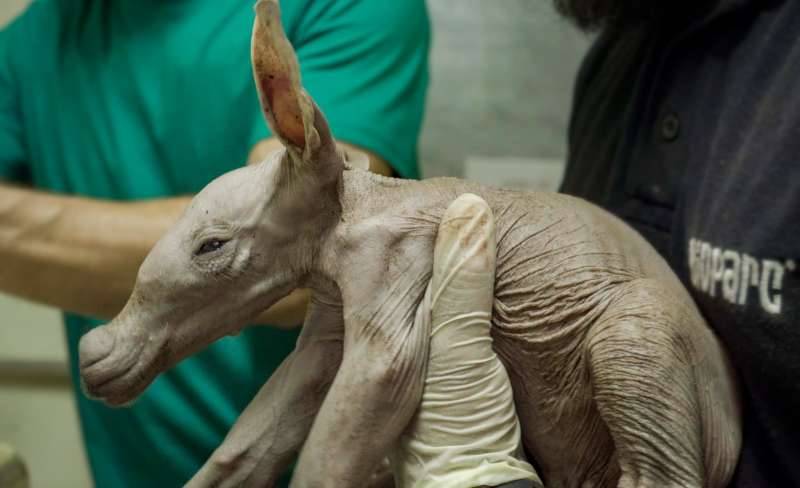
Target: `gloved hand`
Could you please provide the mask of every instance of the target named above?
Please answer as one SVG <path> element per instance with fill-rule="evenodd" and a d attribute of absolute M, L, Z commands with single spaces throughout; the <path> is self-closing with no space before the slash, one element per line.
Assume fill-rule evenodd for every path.
<path fill-rule="evenodd" d="M 528 480 L 523 486 L 541 486 L 541 482 L 532 466 L 525 461 L 521 445 L 520 427 L 513 402 L 513 395 L 506 371 L 493 349 L 490 333 L 495 271 L 495 227 L 492 213 L 486 202 L 473 194 L 465 194 L 454 201 L 446 211 L 440 224 L 434 254 L 433 275 L 418 317 L 431 320 L 430 352 L 423 395 L 419 409 L 393 454 L 392 463 L 398 488 L 460 488 L 486 486 L 496 487 L 518 480 Z"/>

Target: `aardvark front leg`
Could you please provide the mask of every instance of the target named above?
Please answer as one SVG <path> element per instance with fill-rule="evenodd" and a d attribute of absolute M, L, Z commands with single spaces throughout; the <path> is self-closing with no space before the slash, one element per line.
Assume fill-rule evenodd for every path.
<path fill-rule="evenodd" d="M 358 295 L 362 300 L 347 299 L 354 296 L 343 290 L 345 309 L 345 344 L 342 364 L 316 419 L 300 457 L 292 488 L 335 487 L 339 488 L 362 487 L 406 427 L 417 408 L 421 397 L 427 360 L 430 331 L 429 313 L 415 317 L 418 298 L 422 293 L 429 275 L 408 271 L 387 287 L 378 288 L 377 299 L 371 294 Z M 373 308 L 354 310 L 354 304 L 378 304 Z M 409 276 L 418 276 L 421 282 L 407 282 Z M 359 280 L 361 284 L 373 281 L 362 275 Z"/>
<path fill-rule="evenodd" d="M 239 418 L 222 444 L 188 484 L 189 488 L 212 487 L 272 487 L 303 443 L 341 361 L 343 333 L 342 309 L 335 302 L 323 303 L 315 296 L 312 302 L 296 347 L 258 393 Z"/>

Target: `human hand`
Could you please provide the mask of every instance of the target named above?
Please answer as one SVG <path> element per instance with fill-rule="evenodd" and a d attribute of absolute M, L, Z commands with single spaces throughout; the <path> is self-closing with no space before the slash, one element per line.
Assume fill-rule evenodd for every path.
<path fill-rule="evenodd" d="M 431 487 L 459 487 L 498 486 L 518 480 L 528 480 L 527 486 L 536 486 L 541 483 L 534 469 L 525 461 L 521 445 L 520 428 L 515 409 L 510 382 L 505 369 L 493 349 L 490 333 L 495 273 L 495 227 L 492 213 L 486 202 L 474 195 L 466 194 L 455 200 L 446 211 L 440 223 L 434 252 L 433 269 L 429 292 L 421 306 L 428 308 L 420 315 L 431 319 L 429 358 L 422 401 L 393 458 L 394 469 L 400 486 Z"/>

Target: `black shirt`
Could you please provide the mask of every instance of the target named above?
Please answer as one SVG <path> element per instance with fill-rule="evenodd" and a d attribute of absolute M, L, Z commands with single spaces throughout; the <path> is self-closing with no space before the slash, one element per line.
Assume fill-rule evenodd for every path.
<path fill-rule="evenodd" d="M 725 345 L 739 373 L 744 405 L 744 443 L 734 487 L 800 487 L 800 214 L 800 1 L 722 0 L 712 9 L 688 18 L 609 28 L 596 40 L 579 73 L 569 134 L 569 158 L 562 190 L 600 204 L 631 224 L 659 250 L 688 287 L 702 312 Z"/>

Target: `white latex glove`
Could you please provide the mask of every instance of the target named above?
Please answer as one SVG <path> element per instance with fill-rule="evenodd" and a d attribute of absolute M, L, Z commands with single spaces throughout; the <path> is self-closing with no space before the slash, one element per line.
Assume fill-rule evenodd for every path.
<path fill-rule="evenodd" d="M 445 213 L 440 224 L 434 254 L 433 276 L 423 305 L 431 320 L 430 355 L 422 400 L 418 411 L 393 454 L 392 462 L 397 486 L 403 488 L 463 488 L 483 486 L 497 486 L 517 480 L 532 480 L 534 486 L 541 486 L 541 481 L 532 466 L 524 461 L 519 423 L 514 406 L 511 385 L 504 367 L 493 350 L 490 333 L 495 271 L 496 238 L 493 216 L 486 202 L 475 195 L 465 194 L 454 201 Z"/>

